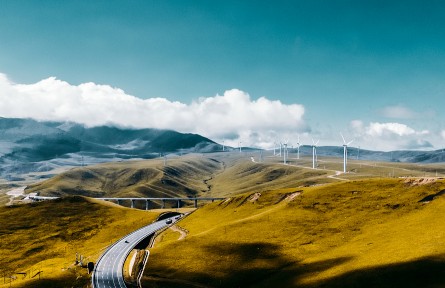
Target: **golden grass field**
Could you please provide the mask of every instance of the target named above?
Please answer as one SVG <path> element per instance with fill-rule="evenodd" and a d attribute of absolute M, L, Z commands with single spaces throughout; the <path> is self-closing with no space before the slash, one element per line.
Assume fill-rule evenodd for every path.
<path fill-rule="evenodd" d="M 152 250 L 145 274 L 145 287 L 445 287 L 445 278 L 441 276 L 445 263 L 445 224 L 440 216 L 445 210 L 445 199 L 437 197 L 429 203 L 418 201 L 445 190 L 445 182 L 437 181 L 422 185 L 411 184 L 399 179 L 376 179 L 345 182 L 314 187 L 294 188 L 265 191 L 261 195 L 249 194 L 232 197 L 225 201 L 207 205 L 177 224 L 189 231 L 187 238 L 179 241 L 177 233 L 170 230 Z"/>
<path fill-rule="evenodd" d="M 75 267 L 76 252 L 84 256 L 86 261 L 95 261 L 108 245 L 134 230 L 150 223 L 155 220 L 159 213 L 125 208 L 106 202 L 99 202 L 76 196 L 50 201 L 5 207 L 0 207 L 0 277 L 0 287 L 9 287 L 9 278 L 4 278 L 12 275 L 18 278 L 11 283 L 13 287 L 85 287 L 90 281 L 86 268 Z M 39 281 L 39 275 L 35 276 L 39 271 L 43 271 Z M 27 273 L 26 276 L 16 273 Z"/>
<path fill-rule="evenodd" d="M 342 169 L 341 158 L 323 158 L 315 170 L 311 169 L 311 157 L 296 158 L 290 154 L 290 165 L 283 165 L 278 157 L 265 154 L 260 164 L 257 152 L 188 155 L 169 159 L 165 167 L 162 159 L 110 163 L 72 169 L 47 180 L 29 186 L 26 192 L 39 192 L 43 195 L 83 195 L 97 197 L 159 197 L 196 196 L 228 197 L 226 201 L 205 205 L 180 222 L 179 226 L 189 232 L 186 238 L 178 241 L 180 234 L 169 230 L 161 234 L 151 252 L 144 278 L 144 287 L 436 287 L 445 287 L 445 283 L 438 275 L 445 266 L 444 229 L 440 216 L 445 210 L 445 200 L 438 195 L 429 204 L 418 201 L 445 189 L 443 181 L 427 177 L 444 176 L 444 169 L 441 164 L 423 165 L 400 163 L 383 163 L 351 160 L 348 167 L 351 172 L 346 174 L 335 172 Z M 109 243 L 154 220 L 161 210 L 149 212 L 125 208 L 109 203 L 97 203 L 87 198 L 73 197 L 54 201 L 0 208 L 0 277 L 10 275 L 14 272 L 28 272 L 25 280 L 21 274 L 14 274 L 18 278 L 10 284 L 16 287 L 85 287 L 90 281 L 85 269 L 73 267 L 76 251 L 94 261 Z M 9 287 L 7 277 L 0 280 L 0 287 Z M 43 271 L 41 279 L 31 277 L 39 271 Z M 408 176 L 422 177 L 409 183 Z M 2 202 L 10 201 L 7 197 L 1 197 Z"/>
<path fill-rule="evenodd" d="M 29 185 L 27 192 L 39 192 L 43 195 L 59 196 L 68 195 L 82 195 L 92 197 L 163 197 L 194 196 L 207 191 L 208 187 L 203 181 L 221 168 L 221 164 L 210 158 L 198 157 L 184 157 L 175 159 L 170 159 L 167 166 L 163 166 L 163 160 L 126 161 L 127 162 L 107 163 L 93 166 L 74 168 L 45 181 Z"/>

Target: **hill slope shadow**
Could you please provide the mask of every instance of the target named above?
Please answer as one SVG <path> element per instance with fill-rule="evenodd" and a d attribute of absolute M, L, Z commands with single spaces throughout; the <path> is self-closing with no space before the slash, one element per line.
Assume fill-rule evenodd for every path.
<path fill-rule="evenodd" d="M 314 273 L 318 273 L 348 261 L 351 257 L 343 257 L 307 264 L 303 264 L 295 260 L 288 257 L 280 252 L 280 246 L 264 242 L 244 243 L 219 242 L 215 244 L 202 247 L 200 248 L 208 251 L 212 257 L 207 258 L 206 270 L 197 272 L 192 263 L 189 265 L 193 268 L 183 267 L 177 270 L 171 266 L 154 264 L 155 268 L 149 264 L 146 271 L 144 279 L 143 287 L 295 287 L 299 280 L 308 275 Z M 169 277 L 165 276 L 170 273 Z M 152 261 L 157 261 L 158 258 Z"/>
<path fill-rule="evenodd" d="M 368 288 L 381 287 L 385 288 L 412 287 L 445 287 L 445 278 L 442 273 L 445 269 L 445 254 L 420 258 L 409 262 L 385 265 L 352 271 L 320 281 L 313 283 L 308 283 L 302 280 L 347 262 L 353 257 L 342 257 L 311 263 L 303 263 L 281 253 L 278 245 L 261 242 L 247 243 L 236 243 L 224 242 L 201 247 L 214 256 L 206 258 L 205 270 L 199 271 L 198 267 L 177 269 L 164 264 L 160 265 L 148 266 L 145 274 L 143 287 L 291 287 L 312 288 L 319 287 L 348 288 L 353 287 Z M 193 267 L 193 260 L 186 266 Z M 153 262 L 158 262 L 158 259 L 153 259 Z M 173 258 L 166 261 L 174 261 Z"/>
<path fill-rule="evenodd" d="M 352 287 L 369 288 L 373 287 L 386 288 L 399 288 L 397 287 L 409 288 L 419 287 L 428 288 L 445 287 L 445 277 L 443 277 L 443 271 L 445 271 L 445 254 L 435 256 L 425 257 L 410 262 L 379 266 L 367 269 L 363 269 L 350 272 L 341 275 L 316 284 L 308 287 L 330 287 L 337 288 Z"/>

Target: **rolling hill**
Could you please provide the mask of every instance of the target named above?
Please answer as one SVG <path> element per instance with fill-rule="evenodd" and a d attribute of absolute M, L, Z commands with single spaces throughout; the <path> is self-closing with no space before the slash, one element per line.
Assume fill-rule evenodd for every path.
<path fill-rule="evenodd" d="M 235 152 L 184 155 L 172 158 L 110 163 L 74 168 L 42 182 L 29 186 L 26 191 L 58 196 L 83 195 L 98 197 L 109 196 L 155 197 L 194 196 L 224 196 L 226 200 L 205 205 L 179 223 L 180 228 L 161 234 L 151 254 L 144 279 L 147 287 L 288 287 L 442 287 L 445 282 L 434 275 L 445 267 L 445 251 L 440 244 L 445 240 L 444 227 L 439 217 L 445 209 L 445 182 L 439 177 L 424 177 L 428 173 L 443 176 L 444 171 L 442 165 L 425 165 L 391 162 L 349 161 L 350 173 L 340 175 L 336 171 L 343 166 L 338 158 L 324 158 L 319 164 L 319 169 L 311 169 L 311 158 L 306 156 L 297 159 L 290 153 L 290 165 L 283 165 L 279 157 L 257 151 Z M 0 209 L 1 219 L 15 219 L 3 223 L 4 251 L 24 235 L 33 235 L 34 240 L 26 239 L 17 257 L 13 255 L 4 258 L 16 264 L 7 269 L 15 269 L 19 266 L 41 269 L 36 263 L 47 263 L 49 269 L 45 273 L 55 273 L 52 281 L 61 287 L 73 277 L 53 272 L 69 262 L 76 248 L 110 241 L 97 238 L 101 227 L 115 229 L 127 218 L 122 211 L 145 212 L 136 210 L 93 204 L 81 197 L 72 196 L 54 201 Z M 47 242 L 58 247 L 55 254 L 48 253 Z M 67 246 L 71 254 L 58 252 Z M 111 219 L 114 224 L 105 223 L 102 219 Z M 76 277 L 84 275 L 72 270 Z M 178 240 L 184 232 L 187 238 Z M 20 253 L 28 253 L 25 259 Z"/>
<path fill-rule="evenodd" d="M 46 287 L 87 287 L 90 282 L 86 269 L 75 265 L 76 253 L 84 258 L 84 263 L 91 261 L 95 262 L 108 245 L 134 230 L 150 223 L 155 220 L 159 213 L 125 208 L 106 202 L 99 202 L 79 196 L 73 196 L 58 200 L 5 207 L 0 207 L 0 275 L 5 278 L 0 281 L 0 287 Z M 9 276 L 15 279 L 10 284 Z"/>
<path fill-rule="evenodd" d="M 238 195 L 221 202 L 209 204 L 178 223 L 179 229 L 188 233 L 186 238 L 179 240 L 181 235 L 177 231 L 170 230 L 161 235 L 151 253 L 144 277 L 143 287 L 366 287 L 445 287 L 445 281 L 441 273 L 445 266 L 445 225 L 440 216 L 445 210 L 445 200 L 442 195 L 445 190 L 444 180 L 424 183 L 399 179 L 374 179 L 353 181 L 310 187 L 299 187 Z"/>
<path fill-rule="evenodd" d="M 275 189 L 316 185 L 341 181 L 361 179 L 366 178 L 428 176 L 445 176 L 445 168 L 432 164 L 424 165 L 393 162 L 372 162 L 350 160 L 349 165 L 351 173 L 339 175 L 337 171 L 342 169 L 342 161 L 337 158 L 326 158 L 320 162 L 318 169 L 311 169 L 311 157 L 301 157 L 298 161 L 291 153 L 289 159 L 289 165 L 282 165 L 280 158 L 264 153 L 262 162 L 259 162 L 258 152 L 253 151 L 241 154 L 236 152 L 200 154 L 190 154 L 179 157 L 171 157 L 166 161 L 159 159 L 106 163 L 84 167 L 78 167 L 59 174 L 49 179 L 29 185 L 25 192 L 39 194 L 45 196 L 81 195 L 95 197 L 226 197 L 249 192 L 259 192 Z"/>
<path fill-rule="evenodd" d="M 197 156 L 185 156 L 177 159 L 169 159 L 166 166 L 162 160 L 130 161 L 115 163 L 108 163 L 92 166 L 75 168 L 44 181 L 29 186 L 25 192 L 38 192 L 42 195 L 51 196 L 81 195 L 93 197 L 193 197 L 206 194 L 209 188 L 204 181 L 222 169 L 221 163 L 214 159 Z"/>

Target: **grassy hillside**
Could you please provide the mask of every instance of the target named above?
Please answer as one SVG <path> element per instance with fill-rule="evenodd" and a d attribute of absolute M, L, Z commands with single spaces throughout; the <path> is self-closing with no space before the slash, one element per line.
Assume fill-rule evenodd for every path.
<path fill-rule="evenodd" d="M 289 154 L 289 165 L 283 165 L 279 156 L 274 157 L 265 152 L 261 160 L 257 151 L 242 153 L 231 153 L 195 154 L 168 159 L 165 166 L 163 159 L 111 163 L 75 168 L 42 182 L 29 186 L 26 192 L 39 192 L 43 195 L 53 196 L 68 195 L 82 195 L 94 197 L 131 197 L 152 197 L 203 196 L 224 197 L 249 192 L 259 192 L 272 189 L 278 189 L 302 186 L 308 186 L 350 180 L 376 178 L 418 176 L 445 176 L 445 169 L 437 165 L 423 165 L 404 163 L 383 163 L 363 161 L 349 161 L 348 169 L 349 173 L 338 175 L 338 171 L 342 170 L 342 160 L 338 158 L 325 158 L 318 163 L 318 169 L 312 169 L 312 157 L 303 157 L 297 160 L 293 154 Z"/>
<path fill-rule="evenodd" d="M 281 157 L 271 155 L 271 153 L 263 153 L 261 158 L 259 152 L 247 152 L 245 153 L 225 153 L 214 154 L 210 156 L 222 163 L 224 170 L 216 172 L 207 183 L 212 187 L 208 194 L 217 197 L 226 197 L 248 192 L 260 192 L 275 189 L 317 185 L 349 180 L 354 180 L 374 178 L 423 177 L 445 176 L 445 170 L 442 166 L 433 164 L 423 165 L 408 163 L 387 163 L 350 160 L 348 166 L 348 173 L 344 174 L 339 172 L 343 170 L 343 163 L 342 158 L 325 158 L 319 160 L 317 169 L 312 169 L 312 158 L 305 155 L 296 160 L 296 154 L 289 153 L 288 165 L 283 165 Z"/>
<path fill-rule="evenodd" d="M 192 287 L 200 285 L 218 287 L 258 286 L 313 287 L 392 287 L 400 281 L 405 287 L 431 287 L 445 285 L 433 275 L 443 267 L 445 227 L 437 216 L 444 212 L 445 202 L 440 195 L 445 188 L 445 184 L 441 182 L 399 179 L 386 177 L 443 175 L 441 166 L 350 161 L 351 173 L 339 174 L 341 159 L 323 159 L 316 170 L 310 169 L 311 160 L 308 156 L 298 160 L 290 154 L 290 165 L 283 165 L 279 157 L 266 155 L 260 160 L 258 152 L 241 153 L 220 153 L 169 158 L 165 166 L 163 159 L 112 163 L 76 168 L 29 187 L 26 192 L 38 192 L 42 195 L 71 195 L 135 197 L 216 196 L 231 197 L 224 202 L 210 204 L 195 212 L 179 224 L 189 233 L 184 240 L 176 241 L 182 234 L 171 231 L 163 234 L 151 255 L 145 278 L 146 285 L 165 287 Z M 81 286 L 88 282 L 85 270 L 73 266 L 76 252 L 94 260 L 111 242 L 154 219 L 153 213 L 94 203 L 78 197 L 0 209 L 0 276 L 9 275 L 13 272 L 26 272 L 28 278 L 12 282 L 18 287 L 62 287 Z M 410 286 L 418 283 L 415 277 L 422 279 L 422 285 Z M 435 198 L 430 204 L 419 200 Z M 38 283 L 37 271 L 43 271 Z M 22 274 L 15 274 L 19 279 L 23 278 Z"/>
<path fill-rule="evenodd" d="M 90 282 L 86 269 L 74 265 L 76 258 L 76 252 L 84 256 L 86 261 L 95 261 L 109 244 L 117 240 L 130 232 L 150 223 L 157 217 L 158 213 L 149 212 L 125 208 L 110 203 L 94 202 L 82 197 L 70 197 L 53 201 L 6 207 L 0 207 L 0 277 L 7 277 L 11 275 L 18 278 L 11 283 L 13 287 L 83 287 Z M 9 287 L 9 277 L 0 280 L 0 287 Z M 39 280 L 38 271 L 42 271 Z"/>
<path fill-rule="evenodd" d="M 232 160 L 234 159 L 222 159 L 220 160 L 225 166 L 224 171 L 216 175 L 207 183 L 213 186 L 209 194 L 216 197 L 222 196 L 225 197 L 247 192 L 254 192 L 280 188 L 304 186 L 334 182 L 337 181 L 326 177 L 330 174 L 328 171 L 308 169 L 291 165 L 283 165 L 280 163 L 256 163 L 242 159 Z"/>
<path fill-rule="evenodd" d="M 151 252 L 144 278 L 145 287 L 445 287 L 445 279 L 441 275 L 445 264 L 445 223 L 440 217 L 445 211 L 445 200 L 443 196 L 445 185 L 444 181 L 428 182 L 394 179 L 377 179 L 345 182 L 312 187 L 283 189 L 232 197 L 225 201 L 206 205 L 178 224 L 189 232 L 186 238 L 178 241 L 179 232 L 167 231 Z"/>
<path fill-rule="evenodd" d="M 26 192 L 38 192 L 42 195 L 58 196 L 63 195 L 84 195 L 94 197 L 117 197 L 121 196 L 132 197 L 160 197 L 197 196 L 207 191 L 208 187 L 204 181 L 221 168 L 221 164 L 214 159 L 198 157 L 184 157 L 177 159 L 169 159 L 165 167 L 163 160 L 133 161 L 102 164 L 94 166 L 75 168 L 65 173 L 60 174 L 46 181 L 29 186 Z"/>

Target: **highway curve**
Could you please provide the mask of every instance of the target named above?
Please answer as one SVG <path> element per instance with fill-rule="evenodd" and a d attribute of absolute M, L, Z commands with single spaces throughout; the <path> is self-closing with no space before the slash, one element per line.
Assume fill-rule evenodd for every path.
<path fill-rule="evenodd" d="M 126 288 L 123 277 L 123 268 L 125 260 L 130 252 L 135 246 L 149 235 L 154 233 L 159 230 L 169 226 L 177 221 L 176 216 L 161 220 L 153 223 L 131 233 L 121 239 L 108 248 L 99 259 L 94 269 L 92 279 L 92 284 L 93 288 Z"/>

